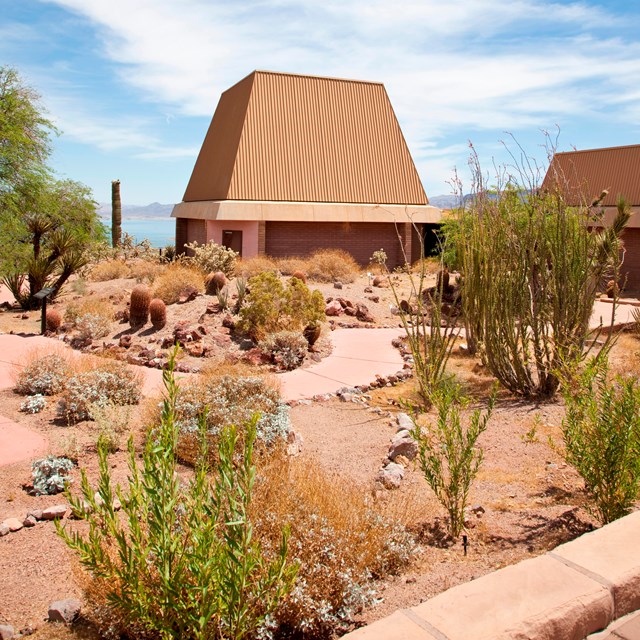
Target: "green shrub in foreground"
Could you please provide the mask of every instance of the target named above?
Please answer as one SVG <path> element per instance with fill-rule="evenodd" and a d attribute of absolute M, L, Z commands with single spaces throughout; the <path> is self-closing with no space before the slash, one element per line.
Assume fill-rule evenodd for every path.
<path fill-rule="evenodd" d="M 583 372 L 563 381 L 562 392 L 566 405 L 566 415 L 562 425 L 566 461 L 574 466 L 585 482 L 586 490 L 593 505 L 592 512 L 604 525 L 627 514 L 640 493 L 640 388 L 636 378 L 625 379 L 619 376 L 610 382 L 607 378 L 608 366 L 604 358 L 593 358 L 588 363 Z"/>
<path fill-rule="evenodd" d="M 101 447 L 99 454 L 100 471 L 97 500 L 83 470 L 81 497 L 68 496 L 74 513 L 89 523 L 88 534 L 73 533 L 57 523 L 58 532 L 69 546 L 78 553 L 81 563 L 92 574 L 93 586 L 91 593 L 101 593 L 108 611 L 102 615 L 113 626 L 115 620 L 129 636 L 147 637 L 151 634 L 166 639 L 240 639 L 253 637 L 279 602 L 292 589 L 297 567 L 287 562 L 288 531 L 283 529 L 279 551 L 269 563 L 265 560 L 260 546 L 253 538 L 253 528 L 248 516 L 255 478 L 255 470 L 252 459 L 255 436 L 255 420 L 248 425 L 243 450 L 236 453 L 237 433 L 235 427 L 225 428 L 219 442 L 219 464 L 213 476 L 206 464 L 206 438 L 202 437 L 203 448 L 195 475 L 187 482 L 178 477 L 175 455 L 178 435 L 174 412 L 177 389 L 171 367 L 164 376 L 167 391 L 160 426 L 148 437 L 140 470 L 137 465 L 133 441 L 129 442 L 129 485 L 125 488 L 112 488 L 107 452 Z M 116 495 L 122 504 L 122 516 L 113 509 Z"/>

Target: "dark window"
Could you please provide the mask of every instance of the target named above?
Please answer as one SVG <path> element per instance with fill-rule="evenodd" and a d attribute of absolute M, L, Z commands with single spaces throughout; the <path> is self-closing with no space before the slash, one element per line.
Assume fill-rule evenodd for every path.
<path fill-rule="evenodd" d="M 224 230 L 222 233 L 222 245 L 227 248 L 229 248 L 236 252 L 242 257 L 242 231 L 228 230 Z"/>

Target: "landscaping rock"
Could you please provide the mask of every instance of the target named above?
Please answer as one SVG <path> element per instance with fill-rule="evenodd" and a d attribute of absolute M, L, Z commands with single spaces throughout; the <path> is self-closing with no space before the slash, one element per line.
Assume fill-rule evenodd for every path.
<path fill-rule="evenodd" d="M 15 632 L 14 628 L 10 625 L 0 625 L 0 640 L 12 640 L 15 636 Z"/>
<path fill-rule="evenodd" d="M 367 299 L 377 304 L 380 300 L 380 297 L 376 295 L 370 295 L 372 296 L 367 296 Z"/>
<path fill-rule="evenodd" d="M 81 610 L 81 602 L 76 599 L 70 598 L 53 602 L 49 605 L 48 614 L 48 618 L 49 622 L 60 622 L 70 624 L 77 618 Z"/>
<path fill-rule="evenodd" d="M 63 518 L 66 513 L 68 508 L 67 505 L 62 504 L 60 505 L 56 505 L 43 510 L 42 515 L 42 520 L 53 520 Z"/>
<path fill-rule="evenodd" d="M 24 527 L 30 528 L 31 527 L 35 526 L 37 522 L 36 518 L 30 515 L 26 516 L 22 523 Z"/>
<path fill-rule="evenodd" d="M 355 313 L 356 319 L 362 322 L 370 323 L 374 323 L 375 319 L 366 306 L 362 303 L 358 303 L 355 309 Z"/>
<path fill-rule="evenodd" d="M 390 463 L 379 471 L 376 477 L 376 481 L 381 483 L 386 489 L 396 489 L 400 487 L 401 482 L 404 477 L 404 468 L 400 465 L 394 462 Z"/>
<path fill-rule="evenodd" d="M 24 525 L 18 518 L 9 518 L 4 521 L 4 525 L 8 526 L 10 531 L 14 532 L 18 531 L 22 529 Z"/>
<path fill-rule="evenodd" d="M 294 431 L 290 431 L 287 436 L 287 454 L 291 456 L 296 456 L 300 454 L 302 450 L 303 446 L 303 440 L 302 436 L 298 433 Z"/>
<path fill-rule="evenodd" d="M 343 284 L 341 282 L 337 281 L 333 283 L 333 287 L 336 289 L 340 289 L 339 290 L 343 288 Z"/>
<path fill-rule="evenodd" d="M 376 275 L 373 279 L 372 283 L 374 287 L 382 288 L 386 288 L 389 287 L 389 282 L 387 278 L 383 276 L 379 275 Z"/>
<path fill-rule="evenodd" d="M 125 335 L 120 337 L 119 342 L 119 346 L 123 348 L 130 348 L 132 343 L 132 336 L 130 335 Z"/>
<path fill-rule="evenodd" d="M 43 518 L 43 510 L 39 509 L 34 509 L 27 512 L 27 516 L 31 516 L 35 518 L 37 520 L 42 520 Z"/>
<path fill-rule="evenodd" d="M 6 536 L 10 533 L 10 529 L 8 525 L 4 522 L 0 523 L 0 537 Z"/>
<path fill-rule="evenodd" d="M 388 456 L 390 460 L 394 461 L 398 456 L 402 456 L 406 458 L 410 461 L 416 458 L 418 451 L 418 446 L 414 439 L 409 436 L 399 437 L 396 436 L 389 448 Z"/>
<path fill-rule="evenodd" d="M 333 300 L 326 305 L 325 310 L 325 314 L 328 316 L 336 316 L 340 315 L 343 311 L 342 306 L 338 300 Z"/>
<path fill-rule="evenodd" d="M 413 422 L 408 414 L 402 412 L 397 414 L 396 418 L 399 429 L 410 431 L 414 428 Z"/>
<path fill-rule="evenodd" d="M 188 285 L 181 290 L 178 295 L 178 304 L 183 304 L 195 300 L 198 295 L 198 291 L 194 286 Z"/>

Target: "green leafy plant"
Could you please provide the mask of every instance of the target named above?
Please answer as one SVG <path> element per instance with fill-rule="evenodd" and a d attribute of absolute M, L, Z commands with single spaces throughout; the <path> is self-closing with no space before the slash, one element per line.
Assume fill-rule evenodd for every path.
<path fill-rule="evenodd" d="M 164 376 L 166 392 L 160 425 L 149 434 L 142 461 L 142 468 L 138 468 L 133 441 L 129 442 L 129 486 L 113 490 L 107 454 L 103 447 L 99 454 L 100 470 L 97 499 L 83 469 L 81 497 L 68 496 L 73 512 L 88 523 L 88 533 L 72 532 L 57 522 L 58 533 L 78 555 L 81 563 L 90 573 L 104 599 L 101 604 L 108 609 L 111 625 L 116 620 L 129 635 L 182 639 L 241 639 L 254 637 L 294 583 L 297 566 L 287 562 L 288 530 L 283 528 L 277 553 L 268 562 L 254 536 L 249 513 L 254 485 L 253 444 L 255 440 L 255 420 L 248 424 L 242 450 L 237 452 L 237 431 L 234 426 L 224 430 L 219 441 L 218 452 L 219 464 L 214 475 L 207 464 L 206 438 L 202 438 L 201 454 L 193 478 L 182 481 L 177 473 L 175 453 L 178 439 L 178 428 L 174 418 L 177 388 L 173 375 L 173 358 Z M 123 518 L 116 513 L 114 505 L 116 495 L 122 504 Z"/>
<path fill-rule="evenodd" d="M 565 460 L 574 467 L 585 481 L 585 487 L 592 503 L 593 514 L 604 524 L 626 515 L 631 509 L 640 492 L 640 388 L 636 377 L 608 379 L 608 364 L 603 357 L 589 359 L 582 372 L 564 376 L 561 389 L 566 405 L 566 415 L 562 423 Z"/>
<path fill-rule="evenodd" d="M 450 387 L 439 390 L 432 398 L 438 413 L 436 425 L 430 425 L 425 432 L 416 424 L 411 434 L 419 445 L 419 463 L 426 480 L 440 502 L 445 508 L 449 516 L 449 532 L 452 537 L 457 537 L 464 527 L 464 514 L 471 485 L 478 472 L 483 460 L 483 451 L 476 446 L 478 438 L 486 429 L 495 404 L 495 393 L 490 397 L 487 409 L 484 415 L 479 408 L 473 411 L 468 425 L 463 425 L 461 413 L 468 407 L 469 399 L 461 396 L 457 390 Z"/>
<path fill-rule="evenodd" d="M 322 322 L 325 318 L 324 310 L 325 306 L 324 299 L 320 291 L 311 291 L 304 282 L 296 278 L 291 278 L 285 283 L 273 272 L 267 271 L 251 278 L 248 284 L 249 291 L 239 312 L 241 318 L 237 328 L 255 340 L 259 340 L 270 334 L 285 330 L 302 330 L 305 326 Z"/>

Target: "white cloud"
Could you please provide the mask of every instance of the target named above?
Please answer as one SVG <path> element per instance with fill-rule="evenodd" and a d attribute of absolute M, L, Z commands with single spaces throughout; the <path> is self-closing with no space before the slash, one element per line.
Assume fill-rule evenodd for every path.
<path fill-rule="evenodd" d="M 635 101 L 640 80 L 640 43 L 606 34 L 624 32 L 624 19 L 591 2 L 551 2 L 544 0 L 332 0 L 238 0 L 234 2 L 199 0 L 109 0 L 40 0 L 66 8 L 90 21 L 99 33 L 101 54 L 115 65 L 122 80 L 147 101 L 159 104 L 163 112 L 172 111 L 189 116 L 211 116 L 221 92 L 256 68 L 384 81 L 418 165 L 428 173 L 436 170 L 436 162 L 453 160 L 457 155 L 452 151 L 437 158 L 427 153 L 424 145 L 454 132 L 464 140 L 467 131 L 534 129 L 581 115 L 610 116 L 614 107 L 618 117 L 634 125 L 638 115 Z M 129 122 L 102 133 L 104 122 L 89 117 L 61 123 L 66 132 L 106 148 L 141 148 L 146 157 L 191 155 L 191 148 L 164 149 L 157 139 L 139 132 L 149 130 Z"/>

